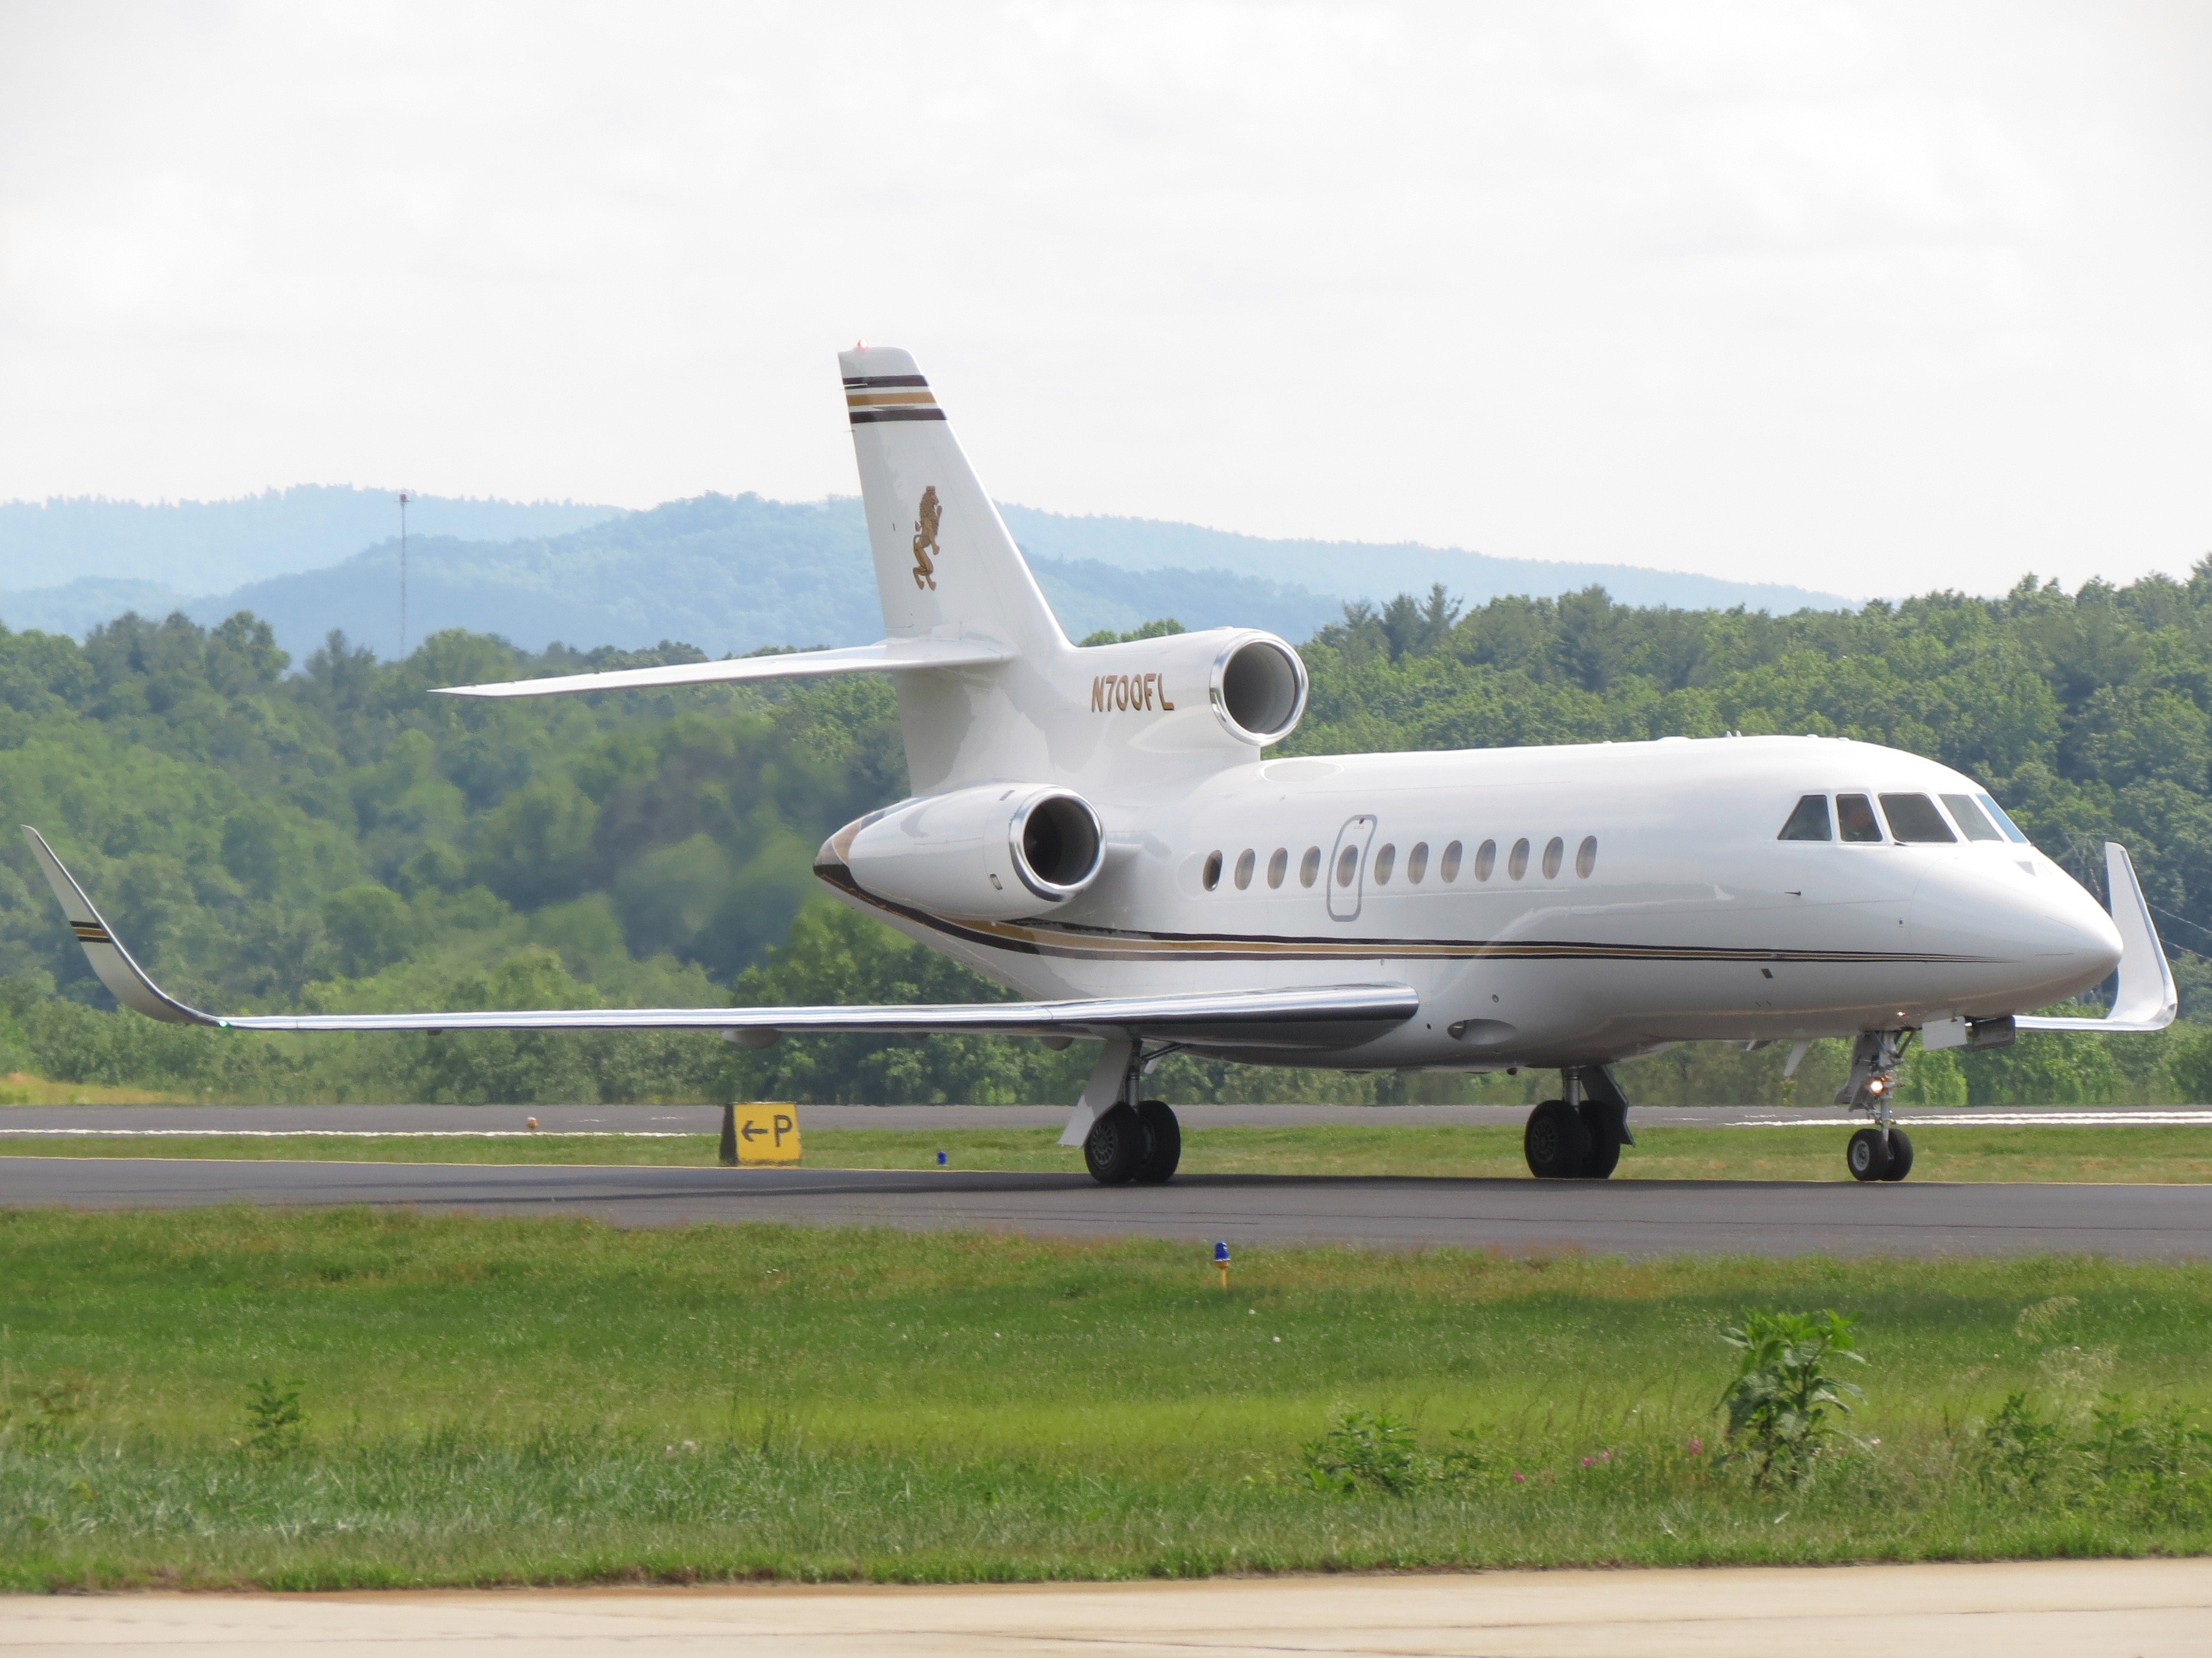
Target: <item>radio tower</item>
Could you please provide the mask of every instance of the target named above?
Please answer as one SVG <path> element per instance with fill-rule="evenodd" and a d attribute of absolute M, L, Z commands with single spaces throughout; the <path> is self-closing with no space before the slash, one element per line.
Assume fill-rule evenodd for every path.
<path fill-rule="evenodd" d="M 410 498 L 410 493 L 403 489 L 398 495 L 401 527 L 400 576 L 399 659 L 404 662 L 407 654 L 407 547 L 406 508 Z"/>

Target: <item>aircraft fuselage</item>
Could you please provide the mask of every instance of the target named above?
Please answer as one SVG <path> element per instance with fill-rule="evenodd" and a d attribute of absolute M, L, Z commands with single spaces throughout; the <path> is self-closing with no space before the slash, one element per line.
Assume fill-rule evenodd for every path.
<path fill-rule="evenodd" d="M 1348 1067 L 1571 1066 L 1607 1062 L 1684 1040 L 1796 1041 L 2022 1011 L 2086 991 L 2112 973 L 2122 948 L 2110 916 L 2077 882 L 1990 812 L 1972 826 L 1943 797 L 1984 798 L 1972 778 L 1913 754 L 1841 738 L 1759 737 L 1271 759 L 1090 794 L 1108 833 L 1107 865 L 1090 890 L 1046 916 L 997 922 L 900 908 L 841 885 L 840 895 L 1033 999 L 1399 981 L 1420 993 L 1419 1017 L 1360 1046 L 1292 1059 L 1275 1050 L 1249 1058 Z M 1904 840 L 1878 804 L 1875 840 L 1844 840 L 1841 797 L 1935 802 L 1948 842 Z M 1801 799 L 1826 800 L 1831 839 L 1778 839 Z"/>

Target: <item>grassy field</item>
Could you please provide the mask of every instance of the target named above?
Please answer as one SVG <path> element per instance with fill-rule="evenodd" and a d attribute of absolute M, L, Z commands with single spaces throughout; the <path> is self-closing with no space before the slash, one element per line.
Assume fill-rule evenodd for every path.
<path fill-rule="evenodd" d="M 714 1163 L 719 1144 L 714 1135 L 658 1138 L 544 1134 L 498 1139 L 446 1136 L 0 1138 L 0 1156 L 156 1157 L 571 1164 L 696 1165 Z M 1527 1178 L 1517 1127 L 1287 1127 L 1195 1129 L 1186 1133 L 1182 1169 L 1190 1174 L 1247 1173 Z M 2212 1181 L 2212 1126 L 2100 1127 L 1916 1127 L 1914 1180 L 2203 1182 Z M 1638 1147 L 1625 1153 L 1615 1179 L 1844 1180 L 1842 1128 L 1639 1127 Z M 1080 1152 L 1059 1147 L 1050 1129 L 975 1129 L 929 1133 L 873 1130 L 806 1131 L 806 1165 L 823 1168 L 926 1169 L 941 1148 L 957 1169 L 1079 1172 Z"/>
<path fill-rule="evenodd" d="M 90 1104 L 168 1104 L 192 1102 L 193 1096 L 129 1087 L 117 1087 L 94 1084 L 55 1082 L 24 1072 L 0 1073 L 0 1108 L 13 1106 L 44 1106 Z"/>
<path fill-rule="evenodd" d="M 2211 1403 L 2212 1268 L 2078 1260 L 1645 1262 L 1320 1249 L 1242 1251 L 1224 1294 L 1202 1251 L 1171 1246 L 752 1226 L 623 1232 L 587 1222 L 228 1210 L 135 1215 L 0 1212 L 0 1588 L 161 1583 L 290 1587 L 786 1576 L 934 1580 L 1513 1564 L 1757 1562 L 2180 1552 L 2212 1548 L 2212 1456 L 2191 1414 Z M 1860 1318 L 1864 1406 L 1809 1485 L 1761 1490 L 1715 1456 L 1732 1355 L 1717 1332 L 1747 1309 L 1831 1308 Z M 1389 1412 L 1412 1426 L 1425 1457 L 1462 1452 L 1454 1472 L 1340 1495 L 1305 1479 L 1302 1448 L 1349 1411 Z M 2014 1390 L 2031 1412 L 1986 1426 Z M 305 1421 L 287 1426 L 282 1396 L 295 1390 Z"/>

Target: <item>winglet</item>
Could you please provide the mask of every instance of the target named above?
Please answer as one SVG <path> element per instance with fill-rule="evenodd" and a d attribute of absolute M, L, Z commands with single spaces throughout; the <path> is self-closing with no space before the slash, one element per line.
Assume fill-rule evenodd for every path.
<path fill-rule="evenodd" d="M 2105 842 L 2112 917 L 2124 944 L 2113 1001 L 2106 1017 L 2091 1020 L 2024 1017 L 2014 1019 L 2015 1029 L 2080 1032 L 2153 1033 L 2167 1028 L 2178 1013 L 2178 989 L 2148 907 L 2126 850 L 2118 842 Z"/>
<path fill-rule="evenodd" d="M 2124 946 L 2109 1021 L 2161 1029 L 2172 1023 L 2178 1012 L 2178 989 L 2144 896 L 2126 849 L 2118 843 L 2107 841 L 2106 847 L 2112 913 Z"/>
<path fill-rule="evenodd" d="M 218 1024 L 219 1021 L 167 996 L 155 986 L 108 927 L 93 903 L 35 829 L 26 825 L 22 830 L 94 973 L 121 1004 L 138 1012 L 165 1022 L 191 1024 Z"/>

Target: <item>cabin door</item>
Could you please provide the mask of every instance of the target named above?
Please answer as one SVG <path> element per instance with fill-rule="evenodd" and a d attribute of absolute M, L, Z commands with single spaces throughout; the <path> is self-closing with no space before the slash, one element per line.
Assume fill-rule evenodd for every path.
<path fill-rule="evenodd" d="M 1376 817 L 1364 814 L 1349 819 L 1341 828 L 1323 874 L 1328 893 L 1327 911 L 1332 920 L 1355 921 L 1360 914 L 1369 845 L 1377 827 Z"/>

